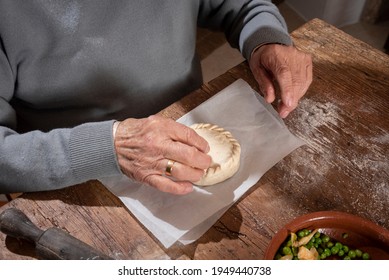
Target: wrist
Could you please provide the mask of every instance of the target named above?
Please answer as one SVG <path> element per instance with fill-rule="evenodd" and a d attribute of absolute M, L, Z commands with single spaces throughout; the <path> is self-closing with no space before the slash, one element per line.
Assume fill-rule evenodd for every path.
<path fill-rule="evenodd" d="M 261 44 L 254 48 L 251 53 L 250 58 L 251 59 L 255 52 L 256 52 L 262 47 L 268 44 L 266 43 L 262 43 L 264 44 Z"/>

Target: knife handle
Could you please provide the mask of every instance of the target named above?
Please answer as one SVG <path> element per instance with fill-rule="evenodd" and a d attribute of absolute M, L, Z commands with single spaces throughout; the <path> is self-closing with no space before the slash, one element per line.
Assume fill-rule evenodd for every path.
<path fill-rule="evenodd" d="M 15 208 L 9 208 L 0 213 L 0 231 L 12 237 L 29 241 L 34 243 L 36 254 L 43 259 L 54 259 L 73 260 L 77 259 L 104 260 L 110 260 L 112 258 L 98 251 L 82 241 L 77 239 L 66 232 L 57 228 L 50 228 L 44 231 L 38 228 L 22 211 Z"/>
<path fill-rule="evenodd" d="M 34 224 L 32 222 L 21 210 L 14 208 L 8 208 L 3 211 L 0 215 L 0 231 L 4 233 L 15 238 L 19 238 L 27 240 L 36 243 L 44 232 L 40 229 Z"/>

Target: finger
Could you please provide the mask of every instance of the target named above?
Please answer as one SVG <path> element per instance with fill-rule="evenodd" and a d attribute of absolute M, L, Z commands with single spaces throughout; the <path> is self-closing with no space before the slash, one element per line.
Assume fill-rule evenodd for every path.
<path fill-rule="evenodd" d="M 278 105 L 278 111 L 281 118 L 285 118 L 289 115 L 292 110 L 291 108 L 287 106 L 281 101 L 280 102 Z"/>
<path fill-rule="evenodd" d="M 264 68 L 260 67 L 259 66 L 255 76 L 255 77 L 261 92 L 263 93 L 265 99 L 268 103 L 272 103 L 275 99 L 276 97 L 275 93 L 276 91 L 272 80 L 273 80 L 270 74 Z"/>
<path fill-rule="evenodd" d="M 305 94 L 309 87 L 311 83 L 313 78 L 313 74 L 312 69 L 313 68 L 311 55 L 304 53 L 302 53 L 295 49 L 294 52 L 297 53 L 293 56 L 291 61 L 287 64 L 285 64 L 285 72 L 287 73 L 289 82 L 286 86 L 290 85 L 291 89 L 292 96 L 292 100 L 293 106 L 297 104 L 299 99 Z M 287 103 L 284 104 L 288 105 Z"/>
<path fill-rule="evenodd" d="M 212 160 L 210 156 L 205 153 L 200 151 L 196 148 L 192 146 L 189 146 L 180 142 L 173 141 L 168 142 L 164 152 L 163 151 L 163 156 L 168 159 L 172 159 L 176 161 L 186 165 L 194 168 L 203 170 L 209 168 Z"/>
<path fill-rule="evenodd" d="M 163 192 L 170 193 L 178 195 L 182 195 L 187 194 L 193 191 L 193 187 L 192 183 L 188 182 L 184 182 L 180 181 L 176 182 L 166 177 L 155 175 L 151 176 L 149 176 L 145 181 L 147 184 Z"/>
<path fill-rule="evenodd" d="M 207 141 L 196 133 L 194 130 L 184 125 L 179 123 L 172 120 L 171 119 L 172 123 L 170 125 L 169 134 L 172 139 L 179 142 L 187 144 L 188 146 L 192 146 L 204 153 L 210 152 L 209 151 L 209 145 Z"/>
<path fill-rule="evenodd" d="M 165 171 L 166 175 L 169 175 L 168 172 L 169 171 L 171 177 L 173 177 L 178 180 L 181 181 L 188 181 L 195 182 L 199 181 L 202 177 L 204 175 L 205 171 L 204 169 L 197 169 L 181 163 L 179 162 L 174 162 L 172 166 L 168 171 L 167 168 L 168 162 L 167 160 Z"/>
<path fill-rule="evenodd" d="M 286 118 L 292 110 L 293 111 L 297 106 L 299 99 L 304 95 L 309 86 L 310 82 L 307 83 L 307 79 L 306 75 L 307 67 L 303 68 L 294 69 L 293 72 L 289 65 L 285 65 L 278 67 L 278 68 L 275 74 L 280 91 L 281 102 L 279 103 L 278 110 L 279 113 L 282 118 Z"/>
<path fill-rule="evenodd" d="M 274 76 L 279 86 L 282 103 L 287 107 L 288 107 L 292 108 L 295 104 L 294 95 L 294 88 L 293 77 L 291 69 L 286 65 L 282 65 L 278 67 L 274 73 Z"/>
<path fill-rule="evenodd" d="M 294 76 L 290 78 L 286 78 L 292 80 L 290 83 L 289 81 L 283 84 L 283 88 L 281 90 L 281 98 L 282 102 L 280 103 L 279 110 L 280 116 L 283 118 L 287 117 L 289 113 L 297 107 L 298 103 L 301 98 L 305 94 L 309 87 L 313 79 L 312 66 L 310 55 L 306 55 L 303 60 L 304 60 L 306 64 L 302 64 L 298 70 L 294 71 Z"/>
<path fill-rule="evenodd" d="M 273 79 L 271 75 L 266 69 L 266 68 L 261 65 L 259 57 L 259 53 L 255 53 L 252 58 L 253 59 L 250 59 L 249 63 L 252 73 L 258 84 L 260 91 L 263 95 L 265 99 L 268 103 L 272 103 L 275 99 L 275 90 L 274 85 L 272 81 Z"/>
<path fill-rule="evenodd" d="M 313 80 L 313 68 L 312 59 L 310 55 L 306 55 L 307 57 L 307 64 L 305 68 L 306 69 L 305 73 L 306 81 L 305 86 L 303 91 L 304 95 L 306 91 L 307 91 Z"/>

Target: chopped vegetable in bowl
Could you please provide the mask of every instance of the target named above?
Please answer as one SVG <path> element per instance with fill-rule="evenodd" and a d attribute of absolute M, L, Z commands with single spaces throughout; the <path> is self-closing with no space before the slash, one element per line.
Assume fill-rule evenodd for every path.
<path fill-rule="evenodd" d="M 295 233 L 292 232 L 288 238 L 280 247 L 275 257 L 276 260 L 313 260 L 336 259 L 342 259 L 346 260 L 357 259 L 366 260 L 370 259 L 370 255 L 357 248 L 350 248 L 342 243 L 331 238 L 324 233 L 322 233 L 317 229 L 313 230 L 303 229 Z M 341 237 L 345 239 L 349 236 L 345 232 Z"/>
<path fill-rule="evenodd" d="M 297 217 L 278 230 L 271 240 L 267 248 L 263 257 L 267 260 L 271 260 L 278 259 L 287 255 L 282 252 L 282 247 L 288 247 L 292 252 L 287 258 L 298 259 L 298 251 L 302 245 L 290 244 L 286 246 L 287 242 L 292 240 L 292 232 L 296 235 L 295 239 L 302 243 L 301 239 L 309 235 L 316 229 L 318 229 L 312 237 L 304 246 L 309 252 L 313 246 L 319 255 L 317 259 L 325 258 L 323 252 L 328 255 L 326 259 L 331 259 L 331 260 L 348 258 L 353 259 L 355 253 L 355 259 L 389 260 L 389 230 L 367 219 L 347 213 L 336 211 L 320 211 L 306 214 Z M 314 250 L 309 253 L 305 249 L 301 249 L 300 259 L 310 258 L 306 254 L 316 254 Z M 320 242 L 324 243 L 328 243 L 329 241 L 333 242 L 326 245 L 319 244 Z M 317 240 L 319 233 L 321 237 Z M 329 257 L 329 250 L 332 252 Z M 311 243 L 313 244 L 310 248 Z"/>

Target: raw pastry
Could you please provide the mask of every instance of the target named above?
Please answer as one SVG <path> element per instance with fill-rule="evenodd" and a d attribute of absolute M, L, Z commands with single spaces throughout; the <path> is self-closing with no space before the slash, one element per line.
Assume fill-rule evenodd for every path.
<path fill-rule="evenodd" d="M 195 185 L 206 186 L 219 183 L 233 176 L 237 171 L 239 169 L 241 148 L 240 145 L 230 132 L 216 125 L 200 123 L 190 126 L 194 130 L 208 142 L 210 147 L 209 155 L 211 156 L 212 160 L 211 166 L 207 170 L 205 174 L 201 180 L 194 183 Z"/>

